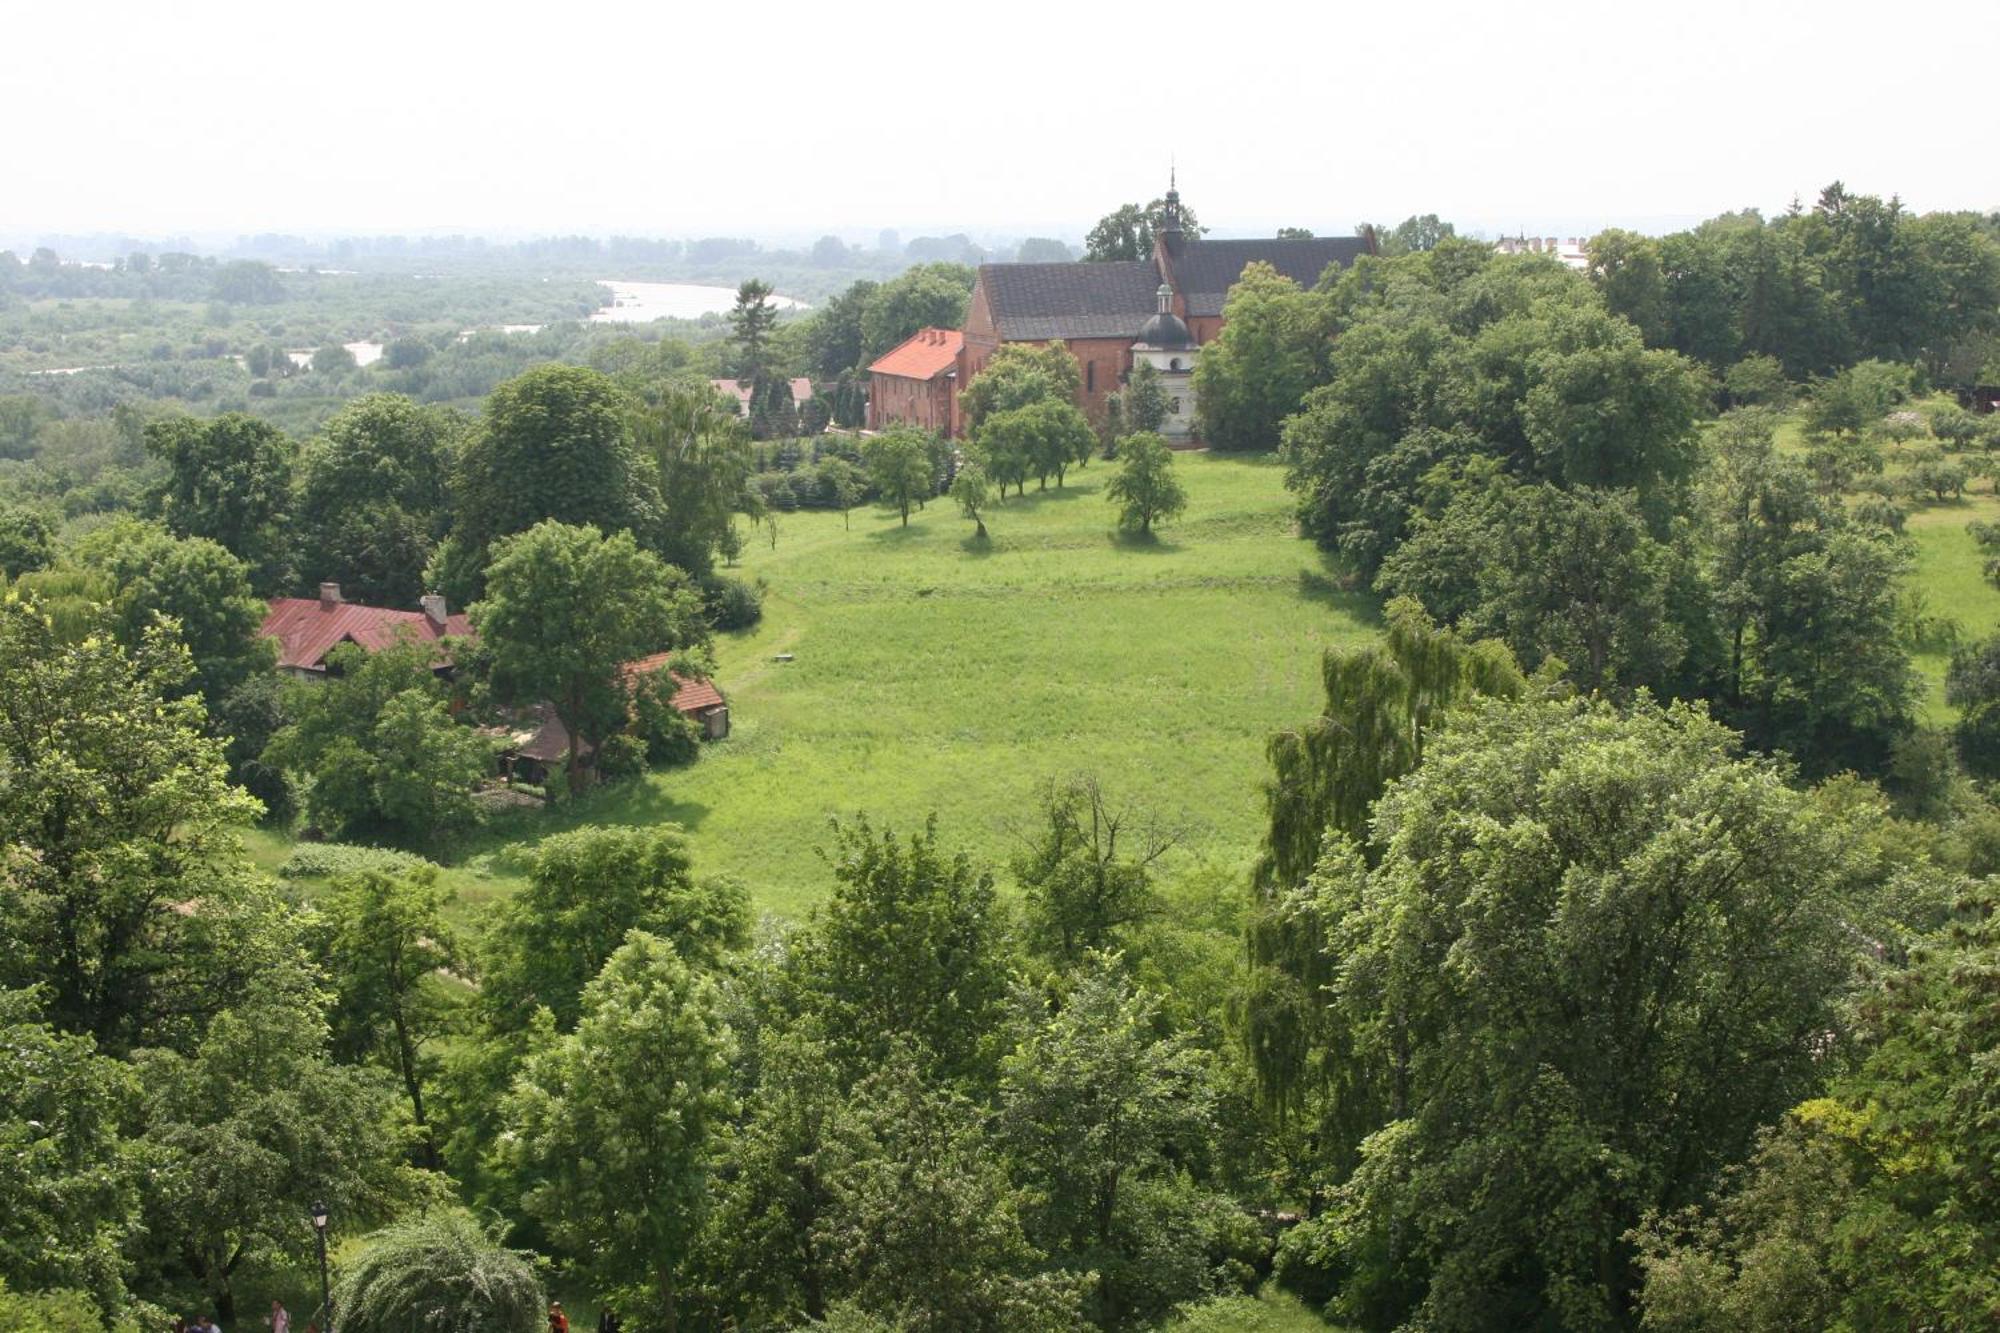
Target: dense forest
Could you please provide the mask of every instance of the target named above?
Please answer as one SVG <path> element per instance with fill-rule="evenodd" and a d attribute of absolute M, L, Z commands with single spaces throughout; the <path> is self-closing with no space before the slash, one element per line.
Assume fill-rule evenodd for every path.
<path fill-rule="evenodd" d="M 810 313 L 781 318 L 757 279 L 704 327 L 594 328 L 587 266 L 617 258 L 677 278 L 745 255 L 554 242 L 539 294 L 477 254 L 439 254 L 431 296 L 369 266 L 408 258 L 395 244 L 330 255 L 356 274 L 280 272 L 291 242 L 228 263 L 164 256 L 96 270 L 0 255 L 0 358 L 72 347 L 117 369 L 0 383 L 0 1139 L 0 1325 L 43 1333 L 162 1328 L 196 1312 L 248 1329 L 276 1297 L 324 1329 L 317 1239 L 330 1241 L 339 1330 L 543 1329 L 550 1299 L 642 1329 L 1006 1330 L 1305 1327 L 1459 1329 L 1986 1328 L 2000 1320 L 2000 649 L 1925 595 L 1913 530 L 1999 485 L 2000 217 L 1921 215 L 1836 187 L 1775 219 L 1735 214 L 1665 238 L 1604 232 L 1583 272 L 1458 236 L 1432 216 L 1374 229 L 1379 251 L 1305 289 L 1253 264 L 1195 370 L 1204 437 L 1215 450 L 1268 454 L 1296 505 L 1297 539 L 1376 620 L 1373 635 L 1324 651 L 1317 711 L 1267 736 L 1261 836 L 1228 882 L 1176 878 L 1174 822 L 1060 760 L 1011 803 L 1012 855 L 980 857 L 950 823 L 849 811 L 819 835 L 820 898 L 796 917 L 755 912 L 756 886 L 699 872 L 681 827 L 600 819 L 603 792 L 708 761 L 672 697 L 773 594 L 734 565 L 800 510 L 878 511 L 885 544 L 935 504 L 986 559 L 989 521 L 1108 471 L 1115 553 L 1144 561 L 1188 505 L 1186 470 L 1158 437 L 1159 385 L 1135 374 L 1105 420 L 1076 409 L 1077 365 L 1062 346 L 1005 348 L 964 391 L 968 438 L 854 431 L 861 369 L 919 327 L 959 323 L 978 255 L 950 240 L 874 277 L 843 250 L 786 259 L 828 275 Z M 323 680 L 286 679 L 259 628 L 268 600 L 333 583 L 353 602 L 404 609 L 440 593 L 477 636 L 336 650 Z M 515 820 L 521 887 L 464 909 L 445 873 L 474 828 Z M 559 720 L 567 748 L 536 784 L 496 778 L 496 759 L 526 716 Z M 395 331 L 381 363 L 293 366 L 285 348 Z M 1093 230 L 1085 259 L 1140 246 L 1148 210 L 1128 205 Z M 1927 705 L 1921 658 L 1945 658 L 1943 707 Z M 532 315 L 539 333 L 459 335 Z M 749 384 L 747 412 L 709 379 Z M 2000 525 L 1963 538 L 2000 554 Z"/>

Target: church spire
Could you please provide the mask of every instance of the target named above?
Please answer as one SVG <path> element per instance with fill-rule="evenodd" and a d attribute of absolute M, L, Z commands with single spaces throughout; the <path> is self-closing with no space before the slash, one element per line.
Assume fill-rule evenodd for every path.
<path fill-rule="evenodd" d="M 1180 199 L 1177 188 L 1177 169 L 1170 156 L 1170 184 L 1163 201 L 1162 217 L 1160 229 L 1162 235 L 1180 238 L 1183 234 L 1183 228 Z"/>

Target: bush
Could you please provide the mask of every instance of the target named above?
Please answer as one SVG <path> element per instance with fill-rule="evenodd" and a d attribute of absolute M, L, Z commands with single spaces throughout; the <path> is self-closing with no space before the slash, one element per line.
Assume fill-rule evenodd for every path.
<path fill-rule="evenodd" d="M 420 856 L 390 849 L 330 842 L 326 843 L 305 843 L 297 846 L 275 872 L 282 879 L 327 879 L 370 871 L 399 875 L 435 864 Z"/>
<path fill-rule="evenodd" d="M 527 1254 L 503 1247 L 468 1214 L 450 1210 L 400 1222 L 369 1237 L 358 1254 L 346 1264 L 334 1299 L 343 1333 L 401 1333 L 420 1328 L 430 1333 L 537 1333 L 544 1325 L 544 1293 Z"/>
<path fill-rule="evenodd" d="M 632 735 L 620 733 L 606 738 L 598 750 L 596 768 L 608 782 L 638 776 L 645 771 L 648 749 L 646 742 Z"/>
<path fill-rule="evenodd" d="M 760 622 L 762 613 L 762 590 L 740 579 L 720 574 L 712 574 L 699 581 L 709 624 L 715 631 L 727 631 L 747 628 Z"/>

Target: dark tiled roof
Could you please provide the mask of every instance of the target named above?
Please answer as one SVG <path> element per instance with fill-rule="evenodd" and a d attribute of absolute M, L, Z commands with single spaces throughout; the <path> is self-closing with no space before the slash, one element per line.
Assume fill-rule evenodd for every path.
<path fill-rule="evenodd" d="M 1089 263 L 982 264 L 979 273 L 999 335 L 1006 340 L 1133 337 L 1140 325 L 1156 311 L 1159 274 L 1150 260 Z"/>
<path fill-rule="evenodd" d="M 1329 264 L 1350 265 L 1367 250 L 1367 241 L 1359 236 L 1304 239 L 1201 240 L 1183 243 L 1173 255 L 1174 284 L 1190 316 L 1220 316 L 1228 288 L 1237 281 L 1246 265 L 1254 260 L 1268 263 L 1303 288 L 1312 288 Z"/>

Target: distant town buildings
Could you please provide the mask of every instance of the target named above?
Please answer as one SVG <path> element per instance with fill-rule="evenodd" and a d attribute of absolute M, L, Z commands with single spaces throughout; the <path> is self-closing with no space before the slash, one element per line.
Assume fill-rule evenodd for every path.
<path fill-rule="evenodd" d="M 1542 254 L 1550 255 L 1571 269 L 1583 270 L 1588 268 L 1588 237 L 1572 237 L 1564 238 L 1520 235 L 1500 238 L 1495 244 L 1496 250 L 1503 255 Z"/>

